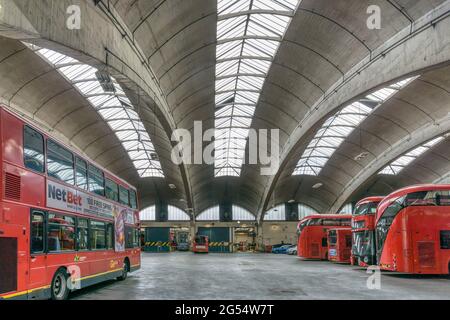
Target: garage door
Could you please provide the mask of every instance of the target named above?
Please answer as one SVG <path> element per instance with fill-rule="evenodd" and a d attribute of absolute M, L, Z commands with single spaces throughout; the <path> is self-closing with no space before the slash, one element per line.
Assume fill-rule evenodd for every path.
<path fill-rule="evenodd" d="M 230 232 L 230 228 L 222 227 L 207 228 L 205 227 L 198 227 L 198 234 L 208 236 L 209 240 L 209 252 L 231 252 L 230 247 L 231 249 Z"/>
<path fill-rule="evenodd" d="M 169 243 L 170 228 L 166 227 L 150 227 L 145 229 L 145 242 L 144 251 L 151 252 L 170 252 L 170 241 Z"/>

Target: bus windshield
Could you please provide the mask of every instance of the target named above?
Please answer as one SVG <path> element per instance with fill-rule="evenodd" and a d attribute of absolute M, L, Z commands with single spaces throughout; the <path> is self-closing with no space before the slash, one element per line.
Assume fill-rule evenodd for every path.
<path fill-rule="evenodd" d="M 202 245 L 206 243 L 206 237 L 204 236 L 196 236 L 195 239 L 195 243 L 199 245 Z"/>
<path fill-rule="evenodd" d="M 353 213 L 354 216 L 363 215 L 374 214 L 376 213 L 377 205 L 380 203 L 378 202 L 366 202 L 368 203 L 364 203 L 356 207 Z"/>
<path fill-rule="evenodd" d="M 328 237 L 329 245 L 330 245 L 334 246 L 337 242 L 337 234 L 336 230 L 330 230 L 329 233 Z"/>
<path fill-rule="evenodd" d="M 297 229 L 297 233 L 299 237 L 302 231 L 305 227 L 307 224 L 309 220 L 307 221 L 303 221 L 305 222 L 301 223 Z"/>
<path fill-rule="evenodd" d="M 372 255 L 376 252 L 374 252 L 374 247 L 372 244 L 374 240 L 374 232 L 369 230 L 363 230 L 365 231 L 354 232 L 353 234 L 352 249 L 352 254 L 356 256 L 367 256 Z"/>

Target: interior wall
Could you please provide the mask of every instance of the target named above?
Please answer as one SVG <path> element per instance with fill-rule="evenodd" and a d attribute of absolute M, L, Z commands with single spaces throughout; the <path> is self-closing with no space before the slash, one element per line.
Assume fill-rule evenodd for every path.
<path fill-rule="evenodd" d="M 272 222 L 263 222 L 258 234 L 258 238 L 257 243 L 263 245 L 272 245 L 282 243 L 280 242 L 295 244 L 297 243 L 297 235 L 296 231 L 298 222 L 286 222 L 282 221 L 278 222 L 274 221 Z"/>
<path fill-rule="evenodd" d="M 265 245 L 272 245 L 282 243 L 280 242 L 295 244 L 297 243 L 297 235 L 296 231 L 298 223 L 297 221 L 287 222 L 289 221 L 265 221 L 255 229 L 257 233 L 256 243 L 259 249 L 263 249 Z M 141 228 L 150 227 L 190 227 L 191 233 L 191 237 L 194 235 L 198 227 L 227 227 L 231 228 L 249 226 L 255 226 L 254 222 L 243 223 L 239 224 L 236 222 L 196 222 L 195 226 L 188 221 L 176 222 L 171 221 L 167 222 L 141 222 Z"/>

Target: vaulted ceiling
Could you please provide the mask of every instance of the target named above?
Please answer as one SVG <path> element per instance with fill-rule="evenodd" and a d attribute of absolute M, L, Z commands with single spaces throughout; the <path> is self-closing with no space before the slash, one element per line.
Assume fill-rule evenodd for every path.
<path fill-rule="evenodd" d="M 411 146 L 405 152 L 445 132 L 450 108 L 450 68 L 445 61 L 434 63 L 428 50 L 436 50 L 436 55 L 449 50 L 449 32 L 442 32 L 439 26 L 448 23 L 449 1 L 441 0 L 409 1 L 405 0 L 302 0 L 280 44 L 264 82 L 251 124 L 253 129 L 280 129 L 281 168 L 274 177 L 261 175 L 261 166 L 244 164 L 239 177 L 214 177 L 214 165 L 188 164 L 186 174 L 191 190 L 187 190 L 181 169 L 171 161 L 171 132 L 158 117 L 158 105 L 142 96 L 136 86 L 124 86 L 133 105 L 142 105 L 140 116 L 152 140 L 166 178 L 139 178 L 129 158 L 112 132 L 82 96 L 53 69 L 17 40 L 0 38 L 0 95 L 5 102 L 43 123 L 100 164 L 138 186 L 144 207 L 159 198 L 184 209 L 186 200 L 191 194 L 196 214 L 226 199 L 256 214 L 274 205 L 293 199 L 306 204 L 319 211 L 336 210 L 347 201 L 354 201 L 367 194 L 384 194 L 407 184 L 437 181 L 449 171 L 449 143 L 448 139 L 425 153 L 397 175 L 378 175 L 378 171 L 403 154 L 391 152 L 400 145 Z M 135 44 L 141 50 L 154 74 L 169 108 L 168 115 L 178 129 L 194 130 L 194 121 L 201 121 L 203 130 L 215 128 L 215 100 L 217 32 L 217 0 L 111 0 L 112 14 L 125 25 Z M 325 121 L 346 105 L 382 87 L 411 76 L 420 76 L 378 107 L 346 137 L 317 176 L 291 175 L 306 148 Z M 381 28 L 373 30 L 367 27 L 367 7 L 378 4 L 381 14 Z M 413 40 L 428 31 L 431 45 L 416 50 Z M 404 62 L 404 57 L 415 52 L 420 63 Z M 376 63 L 383 66 L 369 72 L 363 73 Z M 351 86 L 358 76 L 359 87 L 355 91 Z M 427 128 L 438 124 L 440 129 L 430 132 Z M 363 159 L 355 160 L 360 153 L 366 153 Z M 312 188 L 318 183 L 323 185 L 319 188 Z M 177 189 L 168 188 L 173 183 Z"/>

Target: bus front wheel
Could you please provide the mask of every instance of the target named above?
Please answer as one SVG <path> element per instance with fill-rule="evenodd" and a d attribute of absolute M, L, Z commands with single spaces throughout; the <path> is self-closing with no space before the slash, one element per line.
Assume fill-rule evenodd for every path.
<path fill-rule="evenodd" d="M 67 284 L 68 275 L 65 269 L 59 269 L 55 274 L 52 281 L 51 288 L 51 296 L 52 300 L 67 300 L 70 291 Z"/>
<path fill-rule="evenodd" d="M 129 268 L 129 263 L 127 259 L 125 259 L 123 263 L 122 274 L 122 275 L 117 278 L 117 280 L 122 281 L 126 279 L 128 274 Z"/>

